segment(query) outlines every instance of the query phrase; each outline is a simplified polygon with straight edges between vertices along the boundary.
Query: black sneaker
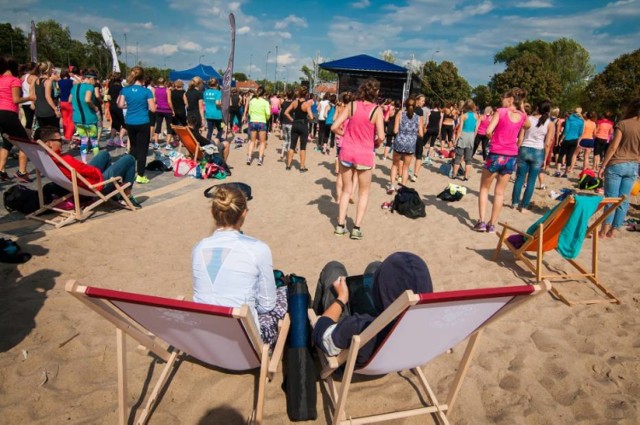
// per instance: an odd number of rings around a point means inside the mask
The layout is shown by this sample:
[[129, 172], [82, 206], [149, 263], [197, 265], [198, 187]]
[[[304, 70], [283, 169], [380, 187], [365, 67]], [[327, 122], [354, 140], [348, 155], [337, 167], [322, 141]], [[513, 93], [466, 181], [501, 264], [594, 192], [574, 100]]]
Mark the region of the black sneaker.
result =
[[19, 172], [15, 172], [17, 173], [13, 176], [17, 179], [25, 183], [29, 183], [33, 182], [33, 180], [30, 176], [28, 172], [23, 173]]
[[0, 171], [0, 181], [10, 181], [11, 179], [11, 177], [4, 171]]

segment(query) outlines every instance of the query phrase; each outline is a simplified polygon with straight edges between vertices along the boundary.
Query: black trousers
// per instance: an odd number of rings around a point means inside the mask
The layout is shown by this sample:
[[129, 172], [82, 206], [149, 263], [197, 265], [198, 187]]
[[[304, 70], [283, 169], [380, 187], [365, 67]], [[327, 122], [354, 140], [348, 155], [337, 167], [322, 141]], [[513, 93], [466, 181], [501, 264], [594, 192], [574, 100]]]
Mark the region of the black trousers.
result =
[[130, 154], [136, 159], [137, 173], [140, 176], [144, 176], [149, 146], [150, 139], [149, 124], [133, 125], [127, 124], [126, 128], [129, 135], [130, 147]]

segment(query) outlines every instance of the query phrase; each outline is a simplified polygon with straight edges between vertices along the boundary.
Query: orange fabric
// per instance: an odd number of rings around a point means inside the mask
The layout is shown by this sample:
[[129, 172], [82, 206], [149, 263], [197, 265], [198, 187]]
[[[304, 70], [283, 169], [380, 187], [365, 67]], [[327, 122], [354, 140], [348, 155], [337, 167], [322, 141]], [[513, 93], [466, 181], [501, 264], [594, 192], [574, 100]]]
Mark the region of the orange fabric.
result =
[[[190, 154], [194, 157], [198, 144], [188, 127], [172, 126], [175, 132], [179, 137], [182, 143]], [[202, 159], [203, 151], [199, 149], [197, 158], [194, 158], [198, 161]]]
[[602, 119], [598, 121], [598, 127], [596, 132], [595, 137], [601, 139], [608, 140], [612, 131], [613, 127], [613, 123], [609, 120], [605, 119]]
[[583, 132], [581, 136], [582, 139], [593, 139], [594, 137], [594, 132], [596, 127], [596, 123], [594, 121], [590, 120], [586, 120], [584, 124], [584, 127]]

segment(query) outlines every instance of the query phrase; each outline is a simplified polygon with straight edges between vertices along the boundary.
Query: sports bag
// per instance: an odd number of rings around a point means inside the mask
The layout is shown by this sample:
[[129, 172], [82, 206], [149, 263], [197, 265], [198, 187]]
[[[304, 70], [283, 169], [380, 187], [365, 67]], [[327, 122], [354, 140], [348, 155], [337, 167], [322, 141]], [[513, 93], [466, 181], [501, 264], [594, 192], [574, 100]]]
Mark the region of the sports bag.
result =
[[21, 185], [15, 185], [7, 189], [3, 194], [4, 204], [6, 209], [10, 212], [17, 211], [26, 214], [30, 214], [36, 211], [40, 208], [38, 196], [38, 192]]
[[413, 219], [426, 216], [426, 208], [417, 191], [411, 188], [402, 185], [397, 191], [392, 204], [392, 211], [396, 211], [400, 214]]
[[180, 158], [175, 162], [174, 169], [174, 176], [178, 177], [191, 176], [195, 176], [197, 171], [198, 163], [192, 159], [184, 158]]

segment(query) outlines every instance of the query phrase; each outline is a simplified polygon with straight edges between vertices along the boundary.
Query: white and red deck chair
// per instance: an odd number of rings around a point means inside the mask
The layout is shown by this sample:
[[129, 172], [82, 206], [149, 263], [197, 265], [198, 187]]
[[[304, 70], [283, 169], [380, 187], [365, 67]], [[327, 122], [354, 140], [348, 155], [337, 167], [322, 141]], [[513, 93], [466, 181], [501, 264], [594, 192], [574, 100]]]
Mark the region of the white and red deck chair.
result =
[[[345, 349], [338, 356], [328, 357], [318, 348], [322, 365], [321, 378], [326, 385], [332, 408], [332, 424], [366, 424], [425, 414], [432, 414], [439, 423], [449, 424], [448, 419], [469, 366], [479, 338], [484, 328], [537, 295], [548, 291], [551, 286], [548, 281], [544, 281], [538, 286], [519, 286], [420, 294], [407, 290], [360, 334], [353, 337], [349, 349]], [[345, 409], [353, 375], [383, 375], [410, 369], [417, 377], [428, 402], [426, 406], [412, 409], [355, 418], [347, 416]], [[421, 368], [434, 359], [468, 338], [469, 340], [450, 388], [446, 403], [442, 404], [438, 401]], [[363, 346], [395, 319], [392, 329], [365, 365], [356, 368], [356, 359], [359, 348]], [[333, 379], [333, 374], [341, 365], [345, 365], [341, 384], [339, 389]], [[314, 324], [317, 318], [313, 310], [309, 310], [310, 321]]]
[[279, 324], [279, 337], [272, 354], [269, 354], [269, 345], [262, 342], [259, 332], [247, 305], [237, 308], [216, 306], [175, 299], [143, 295], [79, 285], [76, 281], [68, 281], [65, 290], [113, 324], [116, 328], [117, 339], [119, 424], [126, 424], [128, 416], [125, 334], [131, 337], [166, 363], [141, 415], [136, 420], [137, 425], [147, 422], [159, 395], [163, 390], [172, 371], [182, 358], [189, 356], [207, 364], [232, 371], [245, 371], [259, 368], [256, 403], [249, 422], [262, 424], [265, 386], [267, 379], [271, 380], [277, 371], [290, 325], [288, 314]]
[[[95, 208], [107, 202], [118, 194], [125, 204], [113, 203], [122, 207], [133, 211], [137, 210], [124, 192], [131, 184], [122, 182], [121, 176], [105, 180], [98, 185], [92, 185], [48, 146], [40, 140], [34, 141], [13, 138], [7, 135], [2, 135], [24, 152], [36, 168], [39, 202], [40, 208], [26, 217], [37, 220], [53, 225], [58, 228], [75, 221], [83, 221], [94, 213]], [[48, 204], [44, 202], [42, 176], [46, 177], [70, 193]], [[70, 210], [61, 209], [57, 206], [71, 198], [76, 208]], [[102, 186], [107, 184], [113, 184], [114, 188], [111, 192], [104, 194], [95, 188], [95, 186]], [[53, 159], [54, 158], [72, 174], [70, 179], [65, 176]], [[56, 218], [45, 218], [39, 216], [51, 211], [59, 213]], [[82, 206], [80, 196], [94, 198], [88, 205]]]

